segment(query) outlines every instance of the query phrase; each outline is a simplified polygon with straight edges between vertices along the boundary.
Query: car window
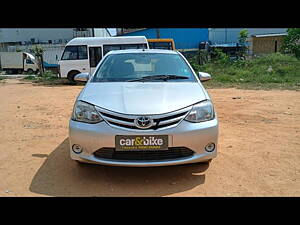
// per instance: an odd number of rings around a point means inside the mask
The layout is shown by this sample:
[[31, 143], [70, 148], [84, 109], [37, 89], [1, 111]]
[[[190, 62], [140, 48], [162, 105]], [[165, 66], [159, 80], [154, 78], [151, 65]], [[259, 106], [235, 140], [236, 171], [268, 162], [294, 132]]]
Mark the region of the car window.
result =
[[[181, 79], [171, 81], [178, 82], [196, 81], [193, 73], [189, 66], [179, 54], [157, 53], [123, 53], [121, 54], [114, 54], [107, 56], [96, 72], [92, 82], [103, 82], [124, 81], [128, 81], [132, 79], [136, 79], [141, 78], [145, 76], [166, 75], [170, 75], [185, 76], [189, 79], [179, 80]], [[152, 80], [148, 82], [154, 82], [158, 80]]]

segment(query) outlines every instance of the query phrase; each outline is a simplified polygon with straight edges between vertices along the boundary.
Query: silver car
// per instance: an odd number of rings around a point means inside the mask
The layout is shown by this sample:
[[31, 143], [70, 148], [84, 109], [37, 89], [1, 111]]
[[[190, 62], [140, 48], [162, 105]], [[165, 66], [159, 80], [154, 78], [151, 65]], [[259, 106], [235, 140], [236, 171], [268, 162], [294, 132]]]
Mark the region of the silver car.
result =
[[183, 55], [177, 51], [150, 49], [140, 49], [136, 50], [120, 50], [108, 52], [99, 63], [93, 75], [85, 73], [76, 75], [75, 80], [87, 82], [76, 100], [69, 125], [70, 157], [79, 162], [118, 166], [145, 167], [174, 165], [203, 162], [207, 163], [217, 156], [218, 128], [218, 120], [210, 97], [201, 82], [211, 79], [210, 75], [201, 72], [197, 75]]

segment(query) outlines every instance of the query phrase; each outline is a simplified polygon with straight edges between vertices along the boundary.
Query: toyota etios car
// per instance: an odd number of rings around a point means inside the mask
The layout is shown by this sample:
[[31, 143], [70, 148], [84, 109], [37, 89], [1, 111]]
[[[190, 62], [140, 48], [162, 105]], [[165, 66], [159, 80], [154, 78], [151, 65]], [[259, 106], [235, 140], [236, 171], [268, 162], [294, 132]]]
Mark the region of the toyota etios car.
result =
[[200, 72], [197, 76], [183, 55], [176, 51], [168, 50], [141, 49], [137, 50], [123, 50], [111, 51], [101, 60], [92, 76], [86, 73], [78, 74], [74, 79], [78, 81], [87, 81], [86, 85], [77, 98], [69, 125], [70, 157], [79, 162], [94, 163], [107, 165], [140, 167], [149, 166], [162, 166], [202, 162], [209, 162], [217, 155], [218, 125], [217, 116], [210, 97], [200, 82], [210, 79], [210, 74]]

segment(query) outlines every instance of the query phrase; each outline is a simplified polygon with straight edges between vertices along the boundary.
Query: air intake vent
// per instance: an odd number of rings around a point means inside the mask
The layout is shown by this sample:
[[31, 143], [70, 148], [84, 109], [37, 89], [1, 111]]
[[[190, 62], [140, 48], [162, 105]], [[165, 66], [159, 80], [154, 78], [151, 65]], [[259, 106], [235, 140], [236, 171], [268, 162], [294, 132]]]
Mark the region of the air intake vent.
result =
[[104, 159], [125, 160], [160, 160], [173, 159], [177, 159], [191, 156], [195, 153], [194, 152], [188, 148], [184, 147], [171, 147], [167, 150], [153, 151], [115, 151], [115, 148], [102, 148], [94, 152], [95, 157]]

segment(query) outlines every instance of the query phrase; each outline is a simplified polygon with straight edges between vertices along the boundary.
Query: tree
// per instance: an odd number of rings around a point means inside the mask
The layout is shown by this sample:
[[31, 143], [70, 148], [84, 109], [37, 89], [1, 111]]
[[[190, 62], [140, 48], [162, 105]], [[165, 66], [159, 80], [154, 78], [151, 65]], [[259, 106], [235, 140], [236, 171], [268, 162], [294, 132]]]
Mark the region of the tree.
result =
[[240, 53], [240, 57], [244, 57], [247, 49], [246, 42], [246, 41], [248, 37], [249, 33], [247, 29], [244, 29], [240, 31], [239, 35], [240, 35], [238, 39], [238, 42], [241, 47]]
[[37, 46], [37, 44], [32, 50], [37, 59], [39, 67], [39, 71], [40, 69], [42, 76], [44, 73], [43, 58], [43, 53], [44, 51], [42, 47], [41, 46]]
[[285, 36], [283, 40], [283, 44], [282, 48], [283, 52], [292, 54], [296, 56], [298, 58], [300, 58], [300, 28], [289, 28], [287, 31], [287, 35]]

